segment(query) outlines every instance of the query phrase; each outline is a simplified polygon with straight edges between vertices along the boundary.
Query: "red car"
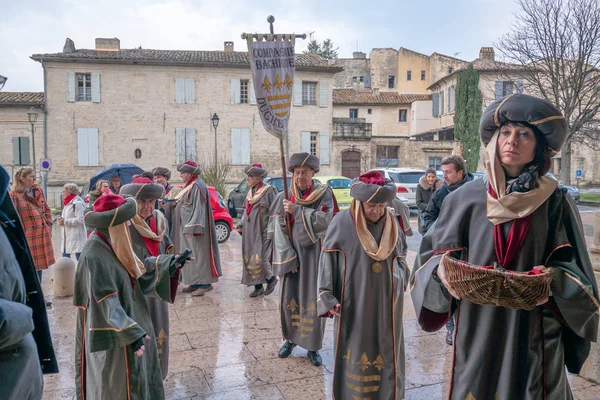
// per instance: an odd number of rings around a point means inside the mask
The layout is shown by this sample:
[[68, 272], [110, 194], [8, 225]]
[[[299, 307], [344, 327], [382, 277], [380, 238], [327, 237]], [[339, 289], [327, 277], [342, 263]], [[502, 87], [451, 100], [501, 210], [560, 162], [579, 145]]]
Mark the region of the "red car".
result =
[[215, 227], [218, 243], [226, 242], [230, 236], [230, 233], [233, 228], [233, 220], [225, 203], [223, 198], [213, 186], [207, 186], [209, 192], [213, 218], [215, 222]]

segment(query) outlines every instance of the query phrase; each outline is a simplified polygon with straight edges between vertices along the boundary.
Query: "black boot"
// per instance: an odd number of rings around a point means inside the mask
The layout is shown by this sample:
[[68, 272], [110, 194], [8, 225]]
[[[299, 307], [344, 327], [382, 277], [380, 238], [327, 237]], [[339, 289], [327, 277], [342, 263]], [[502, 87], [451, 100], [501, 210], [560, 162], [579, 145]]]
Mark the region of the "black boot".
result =
[[287, 358], [292, 353], [293, 349], [296, 345], [295, 343], [291, 342], [287, 339], [279, 351], [279, 357], [282, 358]]
[[318, 352], [316, 351], [308, 351], [307, 355], [311, 364], [315, 366], [319, 366], [322, 365], [322, 359]]
[[253, 297], [257, 297], [263, 294], [264, 293], [264, 289], [262, 284], [258, 285], [255, 285], [255, 290], [248, 296]]
[[265, 296], [270, 295], [274, 290], [277, 284], [277, 279], [274, 275], [270, 280], [267, 280], [267, 285], [266, 289], [264, 293]]

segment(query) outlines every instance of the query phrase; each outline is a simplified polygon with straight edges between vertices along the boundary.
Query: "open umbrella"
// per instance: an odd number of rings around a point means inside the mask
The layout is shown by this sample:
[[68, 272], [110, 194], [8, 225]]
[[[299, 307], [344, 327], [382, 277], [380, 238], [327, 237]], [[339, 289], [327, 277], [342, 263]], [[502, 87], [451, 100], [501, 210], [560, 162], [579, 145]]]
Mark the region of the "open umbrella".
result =
[[113, 164], [108, 167], [97, 172], [90, 178], [89, 188], [93, 190], [98, 180], [106, 180], [110, 181], [114, 177], [119, 177], [121, 181], [121, 186], [132, 182], [133, 178], [133, 175], [141, 174], [145, 171], [143, 169], [134, 164], [128, 163], [123, 164]]

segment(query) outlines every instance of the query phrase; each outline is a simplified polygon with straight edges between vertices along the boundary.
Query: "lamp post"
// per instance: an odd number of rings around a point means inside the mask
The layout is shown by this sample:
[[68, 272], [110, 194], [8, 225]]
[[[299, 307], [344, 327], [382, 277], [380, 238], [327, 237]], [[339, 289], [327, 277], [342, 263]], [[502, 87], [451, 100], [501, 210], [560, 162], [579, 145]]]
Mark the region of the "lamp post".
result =
[[214, 158], [215, 166], [217, 163], [217, 128], [220, 120], [217, 114], [215, 112], [211, 118], [211, 120], [214, 130]]
[[0, 75], [0, 90], [2, 90], [8, 78], [4, 76]]
[[27, 112], [28, 118], [29, 121], [31, 125], [32, 143], [33, 166], [34, 174], [37, 178], [36, 165], [35, 141], [35, 124], [37, 120], [38, 116], [37, 112], [35, 111], [34, 107], [30, 107], [29, 111]]

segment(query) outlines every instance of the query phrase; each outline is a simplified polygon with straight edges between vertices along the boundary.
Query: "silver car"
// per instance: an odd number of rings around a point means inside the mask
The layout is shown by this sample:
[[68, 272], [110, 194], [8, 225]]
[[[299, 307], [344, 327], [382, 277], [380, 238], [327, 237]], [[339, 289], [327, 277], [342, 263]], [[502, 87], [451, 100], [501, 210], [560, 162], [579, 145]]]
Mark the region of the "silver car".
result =
[[372, 171], [376, 171], [382, 174], [383, 178], [390, 179], [396, 184], [397, 190], [397, 197], [406, 203], [409, 207], [414, 208], [416, 207], [416, 189], [420, 178], [425, 174], [425, 170], [417, 168], [403, 167], [405, 168], [378, 168], [370, 170]]

